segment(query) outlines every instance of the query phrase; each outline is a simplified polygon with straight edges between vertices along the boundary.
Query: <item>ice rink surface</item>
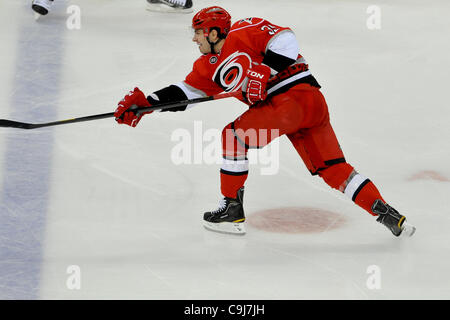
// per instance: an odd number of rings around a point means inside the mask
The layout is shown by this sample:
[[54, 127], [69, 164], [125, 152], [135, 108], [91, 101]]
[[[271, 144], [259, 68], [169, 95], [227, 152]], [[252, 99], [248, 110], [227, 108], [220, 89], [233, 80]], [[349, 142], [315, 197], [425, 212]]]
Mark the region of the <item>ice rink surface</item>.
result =
[[[262, 174], [264, 163], [251, 164], [244, 202], [248, 222], [245, 237], [211, 233], [202, 227], [202, 212], [216, 208], [220, 198], [219, 179], [220, 164], [193, 160], [178, 165], [174, 159], [174, 134], [183, 130], [208, 145], [205, 132], [218, 132], [248, 108], [231, 99], [202, 103], [185, 112], [153, 114], [144, 118], [136, 128], [119, 126], [111, 119], [27, 131], [8, 128], [0, 128], [1, 193], [0, 214], [0, 299], [450, 299], [450, 211], [450, 142], [448, 90], [450, 59], [448, 1], [352, 1], [282, 0], [216, 1], [194, 0], [194, 11], [215, 4], [229, 9], [234, 21], [251, 16], [263, 17], [276, 24], [291, 27], [298, 37], [301, 49], [321, 87], [330, 108], [331, 120], [348, 162], [377, 185], [385, 199], [418, 227], [413, 238], [397, 238], [339, 192], [328, 187], [320, 178], [311, 176], [286, 137], [279, 138], [279, 162], [275, 174]], [[113, 111], [126, 92], [138, 85], [147, 94], [185, 78], [199, 54], [189, 29], [192, 14], [177, 15], [147, 12], [145, 0], [56, 0], [52, 13], [35, 21], [29, 1], [2, 0], [0, 4], [0, 70], [0, 118], [32, 122], [45, 122]], [[368, 29], [374, 6], [379, 9], [380, 29]], [[77, 7], [81, 15], [80, 29], [73, 28]]]

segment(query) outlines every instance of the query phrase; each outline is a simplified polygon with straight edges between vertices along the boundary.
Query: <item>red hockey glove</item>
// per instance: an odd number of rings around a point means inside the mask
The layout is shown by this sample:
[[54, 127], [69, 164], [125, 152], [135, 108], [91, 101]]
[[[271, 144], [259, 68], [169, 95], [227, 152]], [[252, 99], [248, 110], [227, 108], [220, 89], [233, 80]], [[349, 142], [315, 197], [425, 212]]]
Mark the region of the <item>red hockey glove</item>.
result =
[[137, 86], [134, 90], [129, 92], [118, 104], [118, 106], [114, 114], [116, 121], [120, 124], [124, 124], [128, 125], [132, 127], [136, 127], [143, 115], [152, 113], [154, 111], [145, 112], [138, 115], [136, 114], [137, 108], [142, 107], [147, 107], [151, 106], [144, 94]]
[[270, 67], [263, 65], [253, 65], [252, 68], [247, 70], [247, 78], [245, 79], [242, 87], [243, 95], [246, 99], [251, 105], [263, 100], [267, 97], [266, 86], [270, 76], [271, 72]]

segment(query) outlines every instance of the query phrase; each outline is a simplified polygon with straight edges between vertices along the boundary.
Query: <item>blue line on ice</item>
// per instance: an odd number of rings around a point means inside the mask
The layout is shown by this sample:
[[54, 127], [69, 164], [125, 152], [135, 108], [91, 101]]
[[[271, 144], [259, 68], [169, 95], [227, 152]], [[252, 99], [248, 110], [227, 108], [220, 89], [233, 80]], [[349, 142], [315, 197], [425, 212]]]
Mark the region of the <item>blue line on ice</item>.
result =
[[[38, 299], [43, 248], [45, 233], [46, 216], [49, 200], [53, 142], [53, 129], [47, 129], [27, 131], [8, 129], [5, 133], [5, 147], [3, 163], [3, 183], [0, 190], [0, 299]], [[57, 17], [47, 16], [36, 22], [33, 18], [30, 3], [26, 0], [20, 9], [18, 22], [20, 30], [17, 38], [16, 63], [9, 109], [11, 110], [10, 118], [28, 122], [52, 121], [56, 118], [60, 84], [63, 49], [63, 35], [65, 31], [65, 20]], [[64, 5], [65, 0], [61, 2], [54, 7]]]

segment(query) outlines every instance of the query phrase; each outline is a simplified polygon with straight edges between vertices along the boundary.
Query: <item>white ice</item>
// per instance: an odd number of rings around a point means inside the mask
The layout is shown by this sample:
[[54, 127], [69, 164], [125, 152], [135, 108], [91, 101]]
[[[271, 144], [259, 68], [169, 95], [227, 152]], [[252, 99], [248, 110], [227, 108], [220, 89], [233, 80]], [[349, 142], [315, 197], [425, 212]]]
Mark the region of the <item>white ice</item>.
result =
[[[320, 178], [311, 176], [287, 139], [280, 138], [280, 171], [273, 175], [261, 175], [258, 163], [251, 166], [245, 194], [245, 210], [249, 221], [263, 210], [285, 208], [313, 208], [332, 212], [346, 220], [342, 226], [314, 232], [287, 233], [262, 230], [248, 223], [246, 235], [242, 237], [213, 233], [202, 228], [202, 212], [215, 208], [220, 197], [219, 164], [174, 164], [170, 155], [176, 143], [171, 138], [172, 132], [181, 128], [194, 133], [194, 121], [202, 121], [203, 131], [222, 128], [246, 110], [246, 106], [230, 99], [200, 104], [186, 112], [153, 114], [144, 118], [136, 129], [117, 125], [113, 119], [72, 124], [29, 132], [8, 128], [0, 129], [0, 159], [7, 158], [7, 136], [37, 136], [44, 132], [52, 135], [50, 179], [37, 287], [32, 288], [41, 299], [450, 299], [449, 208], [450, 182], [450, 140], [448, 94], [450, 58], [448, 0], [422, 1], [346, 1], [194, 0], [194, 11], [216, 3], [228, 9], [234, 20], [252, 16], [263, 17], [276, 24], [290, 26], [297, 35], [302, 52], [319, 82], [329, 105], [331, 120], [348, 162], [377, 185], [386, 200], [417, 226], [417, 233], [411, 238], [396, 238], [370, 215], [340, 193], [328, 187]], [[113, 111], [126, 92], [136, 86], [149, 93], [185, 78], [199, 54], [189, 29], [192, 15], [152, 13], [145, 10], [145, 0], [112, 0], [56, 1], [52, 13], [35, 21], [27, 1], [2, 0], [0, 15], [0, 67], [0, 118], [22, 121], [51, 121]], [[19, 82], [17, 70], [22, 25], [33, 25], [35, 32], [25, 41], [51, 40], [53, 30], [63, 27], [61, 70], [55, 114], [46, 114], [45, 85], [41, 96], [24, 102], [43, 118], [36, 119], [14, 112], [13, 97], [23, 94], [14, 87]], [[6, 278], [23, 277], [11, 271], [3, 274], [0, 296], [4, 298], [28, 297]], [[81, 8], [81, 28], [70, 30], [65, 24], [71, 16], [66, 10], [71, 4]], [[80, 266], [82, 288], [70, 290], [68, 266]], [[371, 4], [380, 8], [381, 28], [372, 30], [367, 27]], [[2, 234], [2, 249], [7, 251], [21, 241], [20, 234]], [[26, 177], [30, 170], [39, 170], [39, 163], [33, 163], [33, 169], [17, 165], [13, 174]], [[371, 287], [371, 266], [378, 266], [380, 287]], [[39, 199], [28, 199], [23, 189], [20, 205], [33, 206]], [[15, 216], [14, 204], [6, 202], [3, 216]], [[45, 78], [54, 76], [43, 66], [35, 71]], [[16, 256], [14, 261], [0, 261], [0, 268], [14, 265], [21, 257]], [[292, 217], [293, 223], [302, 225], [300, 214]], [[6, 171], [1, 169], [0, 178], [3, 182]]]

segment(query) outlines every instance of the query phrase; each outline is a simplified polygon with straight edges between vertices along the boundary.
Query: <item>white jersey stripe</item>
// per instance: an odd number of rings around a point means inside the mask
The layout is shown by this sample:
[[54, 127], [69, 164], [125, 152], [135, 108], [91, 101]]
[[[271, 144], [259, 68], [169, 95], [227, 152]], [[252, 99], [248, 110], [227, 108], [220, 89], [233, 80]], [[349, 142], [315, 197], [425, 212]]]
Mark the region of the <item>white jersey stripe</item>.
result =
[[294, 75], [280, 82], [269, 89], [267, 91], [268, 94], [270, 94], [274, 92], [284, 86], [292, 82], [305, 77], [312, 74], [311, 73], [308, 69], [307, 71], [302, 72]]
[[[178, 87], [184, 92], [187, 97], [187, 99], [194, 99], [202, 97], [206, 97], [208, 95], [202, 91], [193, 87], [186, 83], [186, 82], [183, 81], [173, 85]], [[196, 105], [197, 104], [191, 104], [187, 105], [186, 109], [188, 109]]]
[[265, 50], [266, 54], [268, 50], [269, 50], [280, 55], [287, 57], [291, 59], [296, 60], [300, 51], [300, 49], [295, 35], [292, 30], [286, 29], [288, 30], [283, 30], [273, 36], [269, 41]]

